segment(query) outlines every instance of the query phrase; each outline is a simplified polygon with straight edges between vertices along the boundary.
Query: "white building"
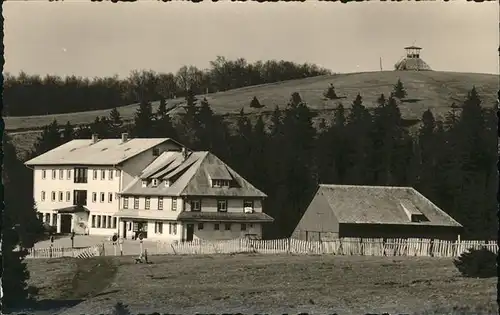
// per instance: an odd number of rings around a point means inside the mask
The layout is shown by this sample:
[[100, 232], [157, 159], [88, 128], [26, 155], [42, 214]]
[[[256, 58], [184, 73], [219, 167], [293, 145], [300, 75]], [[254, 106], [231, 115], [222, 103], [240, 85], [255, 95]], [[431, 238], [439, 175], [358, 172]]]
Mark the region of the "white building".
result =
[[177, 240], [210, 239], [230, 239], [248, 235], [262, 237], [262, 223], [274, 221], [271, 217], [262, 212], [262, 202], [266, 195], [254, 187], [210, 152], [188, 152], [179, 142], [166, 138], [142, 139], [128, 139], [127, 134], [123, 134], [121, 139], [99, 139], [94, 135], [91, 140], [73, 140], [26, 162], [27, 166], [34, 170], [34, 197], [41, 220], [57, 227], [57, 233], [68, 233], [74, 230], [76, 234], [111, 235], [116, 233], [125, 238], [135, 237], [139, 233], [149, 239]]

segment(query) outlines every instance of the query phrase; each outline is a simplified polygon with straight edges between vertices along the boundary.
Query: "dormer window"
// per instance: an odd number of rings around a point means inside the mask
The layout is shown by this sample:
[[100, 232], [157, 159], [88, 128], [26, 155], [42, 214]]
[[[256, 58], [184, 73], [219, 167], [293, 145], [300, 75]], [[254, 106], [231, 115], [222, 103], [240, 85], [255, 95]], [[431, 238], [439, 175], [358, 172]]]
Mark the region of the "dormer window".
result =
[[170, 187], [172, 183], [171, 182], [170, 180], [165, 180], [165, 187]]
[[158, 185], [158, 179], [152, 179], [152, 185], [153, 187], [157, 187]]
[[212, 187], [217, 188], [225, 187], [229, 187], [230, 183], [230, 181], [229, 180], [225, 180], [213, 179], [212, 182]]
[[142, 180], [142, 187], [147, 187], [148, 181], [146, 180]]

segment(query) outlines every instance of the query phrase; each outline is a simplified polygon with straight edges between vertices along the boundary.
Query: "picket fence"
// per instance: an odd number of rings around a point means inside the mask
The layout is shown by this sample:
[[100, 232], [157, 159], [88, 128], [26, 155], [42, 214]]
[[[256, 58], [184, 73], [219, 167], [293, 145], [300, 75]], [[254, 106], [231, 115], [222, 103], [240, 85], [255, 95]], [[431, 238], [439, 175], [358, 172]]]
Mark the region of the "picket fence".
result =
[[60, 247], [38, 248], [34, 248], [28, 249], [28, 253], [26, 257], [30, 259], [39, 258], [56, 258], [67, 257], [84, 258], [88, 258], [102, 255], [102, 246], [98, 245], [94, 246], [81, 248], [68, 248]]
[[155, 254], [161, 255], [166, 254], [180, 255], [199, 254], [220, 254], [243, 253], [276, 254], [310, 254], [321, 255], [325, 254], [338, 255], [390, 256], [416, 256], [439, 257], [457, 257], [469, 249], [478, 249], [485, 247], [496, 254], [498, 253], [497, 241], [479, 241], [475, 240], [453, 241], [422, 239], [389, 239], [345, 238], [329, 241], [307, 241], [288, 238], [290, 239], [260, 240], [238, 239], [223, 241], [211, 241], [199, 240], [188, 242], [157, 242], [157, 249]]

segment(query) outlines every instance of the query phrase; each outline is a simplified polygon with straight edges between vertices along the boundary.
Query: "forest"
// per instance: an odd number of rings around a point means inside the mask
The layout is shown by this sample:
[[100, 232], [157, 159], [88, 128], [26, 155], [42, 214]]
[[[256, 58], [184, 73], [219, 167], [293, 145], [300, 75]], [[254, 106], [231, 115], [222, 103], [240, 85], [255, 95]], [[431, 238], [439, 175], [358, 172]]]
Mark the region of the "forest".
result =
[[197, 94], [218, 92], [242, 87], [331, 74], [331, 71], [312, 64], [298, 64], [293, 62], [272, 60], [249, 63], [243, 58], [229, 60], [219, 55], [215, 60], [210, 62], [210, 68], [202, 70], [194, 66], [183, 66], [175, 73], [158, 73], [152, 70], [132, 71], [128, 77], [122, 79], [117, 76], [91, 79], [73, 76], [61, 77], [53, 75], [42, 77], [38, 75], [29, 75], [23, 72], [17, 75], [5, 74], [4, 79], [4, 92], [3, 97], [4, 105], [3, 114], [7, 116], [21, 116], [44, 115], [106, 109], [137, 103], [142, 100], [153, 101], [163, 98], [169, 99], [186, 95], [185, 91], [190, 90]]

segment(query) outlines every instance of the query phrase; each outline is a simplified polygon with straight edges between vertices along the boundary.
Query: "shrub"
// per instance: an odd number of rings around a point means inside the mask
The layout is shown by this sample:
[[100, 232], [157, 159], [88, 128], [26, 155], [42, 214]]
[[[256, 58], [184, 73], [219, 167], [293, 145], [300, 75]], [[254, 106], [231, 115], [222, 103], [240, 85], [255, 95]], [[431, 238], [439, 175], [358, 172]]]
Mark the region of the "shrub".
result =
[[256, 96], [254, 96], [250, 104], [250, 107], [255, 108], [260, 108], [264, 107], [263, 104], [262, 106]]
[[114, 307], [112, 315], [130, 315], [131, 313], [128, 308], [129, 307], [121, 302], [117, 302]]
[[472, 249], [464, 253], [454, 260], [454, 264], [461, 274], [466, 277], [487, 278], [497, 276], [497, 255], [487, 249], [484, 247], [478, 250]]

